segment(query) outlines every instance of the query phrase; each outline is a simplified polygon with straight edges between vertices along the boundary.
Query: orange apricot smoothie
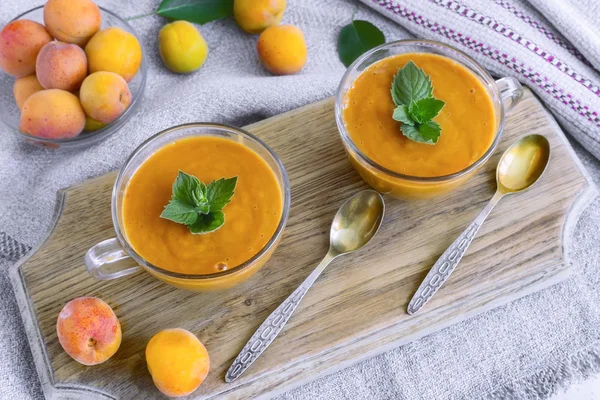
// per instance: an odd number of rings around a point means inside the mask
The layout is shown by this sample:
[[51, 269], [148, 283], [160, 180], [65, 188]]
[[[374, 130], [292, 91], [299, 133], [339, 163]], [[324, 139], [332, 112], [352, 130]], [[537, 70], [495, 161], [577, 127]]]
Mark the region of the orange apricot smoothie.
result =
[[[351, 140], [360, 151], [379, 166], [405, 176], [419, 178], [441, 177], [457, 173], [472, 165], [490, 148], [495, 137], [497, 126], [494, 104], [482, 81], [465, 67], [453, 60], [440, 55], [424, 53], [406, 53], [385, 58], [370, 65], [355, 79], [344, 98], [342, 116], [345, 127]], [[441, 111], [433, 120], [441, 126], [441, 136], [435, 145], [413, 141], [402, 134], [401, 123], [391, 118], [396, 107], [390, 93], [391, 86], [395, 76], [410, 60], [430, 77], [435, 98], [446, 102]], [[361, 162], [350, 152], [351, 161], [363, 178], [377, 190], [401, 197], [428, 197], [448, 190], [460, 182], [456, 180], [424, 184], [415, 179], [404, 179], [387, 176]]]
[[[265, 161], [251, 149], [241, 144], [225, 138], [199, 136], [180, 139], [162, 147], [145, 160], [131, 178], [125, 190], [122, 208], [123, 231], [131, 247], [148, 262], [162, 269], [180, 274], [209, 276], [231, 270], [246, 262], [262, 250], [272, 238], [282, 217], [283, 203], [280, 186], [276, 177]], [[187, 226], [159, 217], [171, 198], [173, 184], [180, 170], [196, 177], [206, 184], [222, 178], [238, 177], [233, 198], [223, 209], [226, 221], [220, 228], [212, 232], [201, 234], [192, 234]], [[248, 276], [235, 277], [233, 273], [214, 283], [215, 288], [227, 287]], [[177, 286], [187, 286], [174, 279], [167, 279], [163, 275], [161, 279]], [[206, 281], [197, 283], [202, 290], [211, 289]], [[265, 261], [243, 272], [252, 273], [263, 265]]]

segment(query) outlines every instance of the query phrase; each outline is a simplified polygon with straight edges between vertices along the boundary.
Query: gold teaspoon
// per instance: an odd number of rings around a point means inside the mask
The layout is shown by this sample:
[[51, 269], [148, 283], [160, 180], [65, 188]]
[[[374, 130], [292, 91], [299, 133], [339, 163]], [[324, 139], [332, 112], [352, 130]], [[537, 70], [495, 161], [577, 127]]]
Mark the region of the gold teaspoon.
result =
[[384, 201], [380, 194], [372, 190], [365, 190], [358, 193], [343, 203], [335, 215], [330, 232], [330, 249], [322, 261], [297, 289], [272, 312], [256, 331], [238, 355], [228, 370], [225, 376], [225, 382], [231, 382], [238, 378], [263, 352], [276, 337], [283, 328], [304, 296], [319, 276], [332, 261], [339, 256], [358, 250], [368, 243], [377, 232], [382, 222], [385, 209]]
[[407, 308], [408, 314], [413, 315], [424, 306], [447, 280], [464, 255], [479, 229], [495, 205], [506, 195], [521, 192], [527, 189], [537, 182], [543, 173], [548, 163], [550, 155], [550, 145], [547, 139], [541, 135], [533, 134], [522, 138], [507, 149], [501, 157], [496, 171], [497, 191], [486, 206], [469, 226], [465, 230], [449, 247], [436, 262], [427, 275], [412, 298]]

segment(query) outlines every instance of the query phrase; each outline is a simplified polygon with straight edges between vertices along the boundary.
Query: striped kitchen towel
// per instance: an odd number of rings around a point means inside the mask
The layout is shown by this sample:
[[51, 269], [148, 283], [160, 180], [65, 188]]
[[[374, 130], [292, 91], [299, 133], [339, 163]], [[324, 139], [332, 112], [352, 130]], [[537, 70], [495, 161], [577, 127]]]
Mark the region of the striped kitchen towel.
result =
[[403, 26], [416, 36], [446, 43], [466, 52], [495, 75], [515, 77], [531, 88], [554, 114], [565, 130], [575, 138], [589, 151], [600, 159], [600, 30], [597, 25], [600, 14], [600, 1], [596, 0], [360, 0], [365, 4]]

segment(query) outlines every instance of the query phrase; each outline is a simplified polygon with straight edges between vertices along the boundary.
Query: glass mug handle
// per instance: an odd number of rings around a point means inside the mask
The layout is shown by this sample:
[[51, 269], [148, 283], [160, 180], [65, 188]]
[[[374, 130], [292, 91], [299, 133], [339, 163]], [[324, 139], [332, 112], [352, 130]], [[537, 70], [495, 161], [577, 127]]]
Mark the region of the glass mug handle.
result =
[[111, 238], [98, 243], [88, 250], [85, 256], [85, 262], [88, 272], [93, 278], [101, 280], [111, 280], [135, 273], [142, 269], [125, 251], [121, 246], [119, 242], [116, 238]]
[[519, 81], [512, 77], [505, 77], [495, 81], [500, 93], [501, 100], [503, 104], [504, 108], [507, 112], [513, 108], [521, 99], [523, 94], [523, 88]]

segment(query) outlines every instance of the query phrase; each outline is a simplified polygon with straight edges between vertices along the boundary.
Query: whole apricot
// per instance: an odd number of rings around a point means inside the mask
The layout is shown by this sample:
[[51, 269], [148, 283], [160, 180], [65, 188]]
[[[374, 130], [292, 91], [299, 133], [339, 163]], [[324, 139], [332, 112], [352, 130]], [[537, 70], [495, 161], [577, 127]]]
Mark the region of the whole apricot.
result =
[[84, 128], [84, 131], [94, 131], [102, 128], [107, 125], [106, 124], [99, 121], [93, 119], [88, 116], [86, 116], [86, 120]]
[[109, 27], [98, 32], [92, 37], [85, 47], [85, 51], [88, 61], [88, 67], [89, 73], [100, 71], [107, 71], [116, 73], [122, 76], [127, 82], [131, 81], [137, 72], [141, 64], [142, 58], [142, 49], [140, 44], [134, 35], [117, 27]]
[[33, 94], [44, 89], [39, 82], [35, 73], [24, 77], [19, 78], [14, 82], [13, 92], [17, 106], [21, 110], [26, 100]]
[[307, 57], [307, 49], [302, 31], [297, 27], [290, 25], [281, 25], [268, 28], [260, 35], [257, 44], [257, 49], [259, 58], [263, 66], [273, 74], [280, 75], [294, 74], [300, 71], [306, 63]]
[[35, 93], [28, 98], [23, 105], [21, 115], [19, 129], [24, 132], [37, 137], [54, 139], [73, 138], [81, 133], [85, 124], [85, 114], [77, 97], [70, 92], [59, 89], [49, 89], [40, 91]]
[[286, 7], [286, 0], [234, 0], [233, 13], [236, 21], [240, 28], [249, 33], [254, 34], [260, 33], [269, 27], [277, 25], [281, 20]]
[[89, 75], [82, 83], [79, 93], [81, 104], [87, 116], [101, 123], [107, 124], [112, 122], [118, 118], [128, 107], [131, 101], [131, 94], [126, 81], [119, 75], [113, 72], [99, 71]]
[[207, 350], [194, 334], [186, 330], [180, 328], [163, 330], [152, 337], [146, 348], [146, 358], [148, 369], [156, 386], [163, 394], [173, 397], [185, 396], [193, 392], [204, 380], [208, 374], [210, 362]]
[[200, 68], [206, 60], [208, 53], [208, 47], [206, 42], [195, 26], [186, 21], [176, 21], [166, 25], [159, 31], [159, 49], [160, 55], [166, 67], [170, 70], [177, 73], [190, 73]]
[[61, 89], [69, 91], [74, 91], [78, 89], [85, 78], [87, 74], [87, 59], [83, 50], [78, 46], [74, 44], [64, 43], [56, 41], [52, 41], [44, 46], [38, 54], [36, 64], [36, 71], [37, 77], [41, 85], [46, 89]]
[[99, 31], [101, 24], [101, 15], [98, 7], [92, 0], [48, 0], [44, 7], [44, 24], [53, 37], [60, 41], [75, 44], [83, 47], [95, 33]]
[[114, 355], [120, 346], [122, 335], [120, 323], [111, 307], [101, 299], [93, 297], [80, 297], [72, 300], [65, 305], [59, 314], [57, 322], [57, 336], [62, 347], [74, 360], [84, 365], [94, 365], [104, 362]]
[[36, 58], [41, 48], [52, 40], [52, 38], [44, 26], [36, 22], [29, 20], [16, 20], [6, 25], [0, 32], [0, 68], [7, 73], [16, 77], [21, 77], [29, 75], [35, 72], [36, 64]]

